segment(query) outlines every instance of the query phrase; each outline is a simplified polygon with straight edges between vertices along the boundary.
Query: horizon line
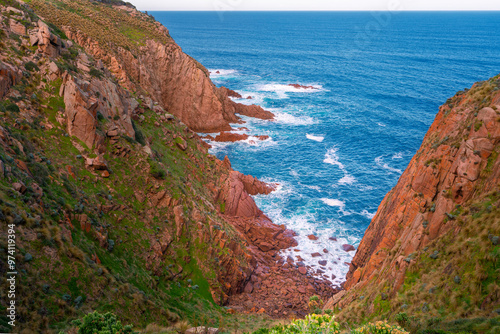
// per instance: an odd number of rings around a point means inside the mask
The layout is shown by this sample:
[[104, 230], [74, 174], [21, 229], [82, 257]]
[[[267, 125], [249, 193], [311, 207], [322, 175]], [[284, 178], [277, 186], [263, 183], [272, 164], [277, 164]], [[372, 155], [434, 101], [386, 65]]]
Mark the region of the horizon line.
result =
[[137, 10], [144, 11], [160, 11], [183, 12], [384, 12], [388, 11], [395, 12], [500, 12], [500, 8], [496, 9], [401, 9], [397, 10], [379, 9], [302, 9], [298, 10], [294, 9], [273, 10], [263, 9], [241, 10], [235, 9], [224, 10], [206, 9], [145, 9], [136, 7]]

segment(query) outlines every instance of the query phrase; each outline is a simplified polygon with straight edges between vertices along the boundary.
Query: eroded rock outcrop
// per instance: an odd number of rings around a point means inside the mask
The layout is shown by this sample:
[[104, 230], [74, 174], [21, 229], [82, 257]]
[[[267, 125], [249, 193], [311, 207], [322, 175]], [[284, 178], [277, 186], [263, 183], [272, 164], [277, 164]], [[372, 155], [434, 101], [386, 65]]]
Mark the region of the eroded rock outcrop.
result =
[[208, 71], [194, 59], [183, 53], [181, 48], [173, 42], [165, 44], [152, 40], [147, 40], [145, 44], [141, 49], [138, 56], [123, 48], [117, 48], [114, 53], [106, 51], [98, 43], [83, 32], [74, 29], [70, 26], [65, 26], [65, 32], [69, 37], [85, 47], [87, 51], [104, 60], [111, 72], [118, 78], [123, 86], [130, 88], [137, 86], [149, 92], [154, 100], [158, 101], [165, 110], [179, 118], [194, 131], [203, 132], [214, 132], [227, 131], [231, 129], [229, 123], [239, 122], [239, 118], [235, 113], [265, 119], [273, 119], [273, 114], [255, 105], [249, 106], [237, 103], [228, 98], [235, 95], [225, 87], [218, 88], [211, 82]]
[[33, 46], [38, 46], [39, 50], [44, 53], [50, 57], [57, 57], [61, 52], [63, 44], [60, 37], [52, 33], [49, 28], [47, 24], [40, 20], [37, 22], [38, 28], [29, 31], [30, 44]]
[[11, 65], [0, 61], [0, 98], [3, 98], [8, 92], [11, 86], [15, 85], [21, 80], [22, 76], [22, 72], [18, 69]]

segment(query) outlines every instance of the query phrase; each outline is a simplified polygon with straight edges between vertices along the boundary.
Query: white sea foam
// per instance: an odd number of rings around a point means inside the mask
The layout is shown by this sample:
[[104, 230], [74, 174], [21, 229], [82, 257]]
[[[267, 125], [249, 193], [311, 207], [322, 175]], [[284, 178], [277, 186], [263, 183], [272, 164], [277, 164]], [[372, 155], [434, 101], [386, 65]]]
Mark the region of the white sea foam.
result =
[[348, 184], [350, 185], [357, 181], [356, 180], [352, 175], [346, 173], [338, 182], [338, 184], [343, 185]]
[[318, 92], [323, 91], [323, 87], [320, 85], [304, 85], [306, 86], [310, 86], [314, 88], [295, 87], [287, 84], [268, 83], [270, 84], [266, 84], [258, 85], [255, 87], [257, 91], [273, 92], [279, 97], [277, 98], [283, 99], [288, 98], [287, 93], [314, 93]]
[[315, 190], [319, 192], [321, 192], [321, 187], [318, 186], [304, 185], [303, 186], [310, 189]]
[[344, 208], [345, 206], [345, 202], [341, 201], [337, 199], [335, 199], [321, 198], [321, 202], [322, 201], [326, 204], [330, 206]]
[[366, 210], [363, 210], [361, 213], [361, 215], [366, 217], [370, 219], [372, 219], [375, 215], [375, 213], [371, 213]]
[[298, 117], [291, 114], [285, 113], [280, 111], [276, 111], [268, 110], [275, 114], [275, 120], [280, 123], [288, 124], [293, 125], [309, 125], [317, 123], [318, 122], [314, 119], [310, 117], [306, 116], [302, 116]]
[[324, 140], [324, 136], [317, 136], [309, 134], [306, 134], [306, 138], [314, 141], [321, 142]]
[[[274, 182], [279, 184], [277, 190], [268, 195], [261, 195], [253, 196], [257, 204], [274, 223], [283, 224], [297, 233], [296, 239], [299, 244], [295, 247], [283, 250], [281, 254], [285, 259], [289, 256], [293, 258], [295, 262], [299, 262], [298, 255], [302, 258], [305, 265], [310, 266], [310, 270], [315, 272], [319, 269], [323, 271], [323, 278], [327, 279], [337, 286], [344, 281], [349, 268], [344, 262], [351, 262], [355, 252], [344, 252], [341, 245], [346, 244], [358, 245], [359, 239], [353, 236], [357, 234], [349, 228], [341, 221], [335, 220], [329, 220], [319, 225], [317, 214], [314, 209], [314, 203], [298, 208], [293, 212], [284, 209], [282, 203], [292, 196], [297, 196], [297, 191], [292, 184], [278, 180], [263, 178], [264, 182]], [[342, 201], [325, 198], [331, 205], [335, 203], [341, 205]], [[317, 235], [318, 240], [310, 240], [307, 236], [311, 234]], [[322, 257], [313, 257], [312, 253], [320, 253]], [[326, 265], [320, 265], [318, 261], [327, 261]], [[328, 238], [335, 237], [336, 241]]]
[[330, 148], [325, 155], [325, 160], [324, 158], [323, 162], [326, 163], [338, 166], [341, 170], [345, 170], [345, 168], [343, 164], [339, 161], [339, 157], [337, 155], [338, 148], [334, 146], [335, 147]]
[[267, 147], [275, 144], [275, 141], [274, 143], [271, 137], [270, 137], [266, 139], [262, 140], [255, 136], [249, 136], [248, 138], [239, 142], [245, 143], [252, 146], [265, 146]]
[[379, 122], [376, 124], [382, 127], [386, 127], [386, 125], [382, 123]]
[[[212, 147], [209, 149], [209, 153], [215, 155], [219, 152], [225, 150], [228, 146], [233, 145], [241, 145], [245, 149], [254, 150], [258, 150], [268, 148], [277, 145], [277, 142], [273, 141], [272, 137], [262, 140], [255, 136], [250, 135], [247, 139], [239, 141], [233, 142], [222, 142], [212, 141], [207, 139], [203, 139]], [[244, 133], [248, 134], [248, 132], [243, 130], [233, 130], [232, 133]]]
[[237, 74], [237, 70], [231, 69], [209, 69], [209, 72], [211, 77], [224, 76], [228, 76]]
[[401, 159], [403, 158], [403, 154], [402, 152], [398, 152], [396, 153], [392, 156], [393, 161], [395, 159]]
[[240, 94], [243, 98], [239, 98], [231, 97], [231, 99], [241, 104], [250, 105], [254, 104], [261, 105], [264, 103], [264, 99], [266, 98], [267, 93], [260, 93], [252, 91], [242, 90], [237, 90], [236, 92]]
[[388, 164], [383, 162], [383, 156], [378, 156], [380, 157], [375, 158], [375, 161], [376, 165], [391, 172], [402, 174], [402, 171], [399, 169], [394, 168], [389, 166]]

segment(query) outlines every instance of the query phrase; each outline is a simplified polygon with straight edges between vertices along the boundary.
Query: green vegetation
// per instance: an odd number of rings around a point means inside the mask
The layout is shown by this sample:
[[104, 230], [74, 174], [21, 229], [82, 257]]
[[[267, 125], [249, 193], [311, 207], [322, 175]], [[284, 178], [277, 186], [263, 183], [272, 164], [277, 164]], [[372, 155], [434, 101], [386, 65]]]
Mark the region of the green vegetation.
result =
[[256, 331], [252, 334], [292, 334], [296, 333], [298, 334], [302, 333], [319, 334], [340, 334], [340, 325], [336, 322], [334, 317], [326, 314], [325, 315], [311, 314], [302, 319], [295, 320], [286, 325], [277, 325], [269, 329], [263, 328]]
[[116, 317], [113, 313], [99, 314], [98, 312], [94, 312], [84, 316], [83, 319], [73, 321], [73, 324], [78, 327], [78, 334], [132, 334], [137, 333], [132, 330], [132, 326], [128, 325], [124, 327], [119, 320], [118, 321]]

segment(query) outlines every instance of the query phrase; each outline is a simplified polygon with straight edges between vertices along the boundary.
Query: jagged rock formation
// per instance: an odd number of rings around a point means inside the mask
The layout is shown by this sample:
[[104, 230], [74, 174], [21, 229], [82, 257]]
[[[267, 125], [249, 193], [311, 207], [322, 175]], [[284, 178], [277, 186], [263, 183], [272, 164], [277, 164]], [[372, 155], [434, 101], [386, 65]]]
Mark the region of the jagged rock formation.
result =
[[[350, 267], [344, 287], [347, 291], [334, 297], [326, 307], [347, 307], [343, 313], [348, 317], [353, 308], [364, 304], [367, 314], [376, 314], [376, 309], [386, 300], [392, 302], [389, 312], [396, 312], [401, 305], [411, 305], [405, 294], [415, 281], [409, 281], [409, 275], [419, 277], [424, 285], [437, 284], [433, 291], [441, 289], [442, 293], [450, 295], [454, 275], [469, 275], [468, 281], [476, 281], [486, 287], [488, 280], [498, 279], [498, 272], [477, 275], [464, 265], [466, 261], [454, 245], [470, 242], [481, 244], [489, 250], [496, 246], [487, 239], [499, 234], [498, 213], [498, 195], [500, 176], [500, 161], [498, 157], [500, 150], [500, 76], [487, 81], [475, 84], [472, 88], [458, 93], [441, 107], [421, 146], [394, 188], [386, 195], [365, 234]], [[468, 291], [468, 287], [462, 287], [465, 295], [477, 297], [478, 309], [465, 312], [469, 317], [472, 313], [487, 315], [499, 304], [483, 302], [488, 292]], [[492, 204], [488, 209], [493, 216], [479, 228], [476, 213], [482, 210], [475, 207], [484, 201]], [[435, 271], [444, 270], [441, 276], [423, 275], [433, 267]], [[480, 272], [490, 265], [478, 261], [475, 271]], [[422, 307], [420, 300], [415, 307], [429, 310], [430, 306]], [[489, 293], [498, 296], [498, 289], [492, 288]], [[470, 235], [471, 228], [479, 230], [477, 235]], [[437, 261], [446, 255], [445, 262]], [[475, 251], [473, 258], [482, 253]], [[431, 264], [424, 260], [430, 256]], [[438, 278], [444, 283], [432, 281]], [[361, 295], [363, 301], [356, 301]]]
[[[102, 60], [124, 87], [135, 90], [143, 90], [165, 110], [178, 117], [192, 130], [200, 132], [218, 132], [231, 129], [229, 123], [239, 122], [239, 118], [236, 113], [264, 119], [273, 119], [273, 114], [255, 105], [249, 106], [236, 103], [229, 99], [227, 88], [217, 88], [210, 80], [208, 71], [194, 59], [182, 52], [181, 48], [171, 39], [166, 28], [156, 22], [150, 24], [148, 16], [130, 7], [115, 7], [128, 13], [133, 17], [142, 19], [141, 25], [137, 27], [137, 34], [144, 34], [144, 40], [139, 43], [130, 45], [130, 40], [125, 41], [116, 38], [112, 41], [119, 45], [114, 47], [100, 36], [100, 32], [92, 30], [93, 26], [85, 23], [79, 15], [66, 11], [62, 16], [58, 7], [49, 2], [35, 0], [32, 4], [47, 19], [61, 26], [67, 37], [85, 48], [88, 53]], [[93, 8], [85, 5], [85, 0], [77, 1], [62, 1], [72, 8], [82, 7], [90, 13]], [[101, 7], [91, 13], [100, 20], [110, 19], [103, 16], [105, 8]], [[50, 41], [50, 37], [38, 40]], [[41, 45], [55, 45], [45, 42]], [[138, 25], [134, 20], [131, 24]]]

